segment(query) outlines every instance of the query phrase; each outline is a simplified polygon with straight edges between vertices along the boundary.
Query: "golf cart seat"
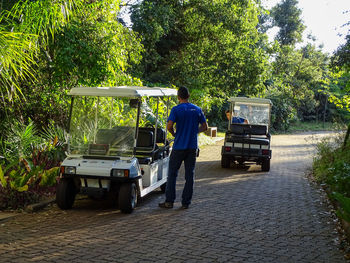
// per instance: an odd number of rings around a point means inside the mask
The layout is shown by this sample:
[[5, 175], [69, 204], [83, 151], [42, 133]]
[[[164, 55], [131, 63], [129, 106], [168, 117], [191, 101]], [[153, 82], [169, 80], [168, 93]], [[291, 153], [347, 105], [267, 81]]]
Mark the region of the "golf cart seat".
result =
[[270, 143], [270, 134], [269, 134], [266, 126], [265, 125], [261, 125], [239, 124], [231, 124], [230, 127], [230, 131], [231, 135], [227, 139], [228, 142], [247, 144], [262, 145], [269, 145]]
[[[136, 146], [136, 155], [138, 158], [140, 164], [148, 164], [155, 160], [156, 160], [162, 157], [165, 150], [165, 147], [160, 147], [156, 144], [154, 144], [155, 137], [154, 134], [154, 128], [142, 127], [140, 127], [139, 130], [138, 138]], [[165, 130], [160, 128], [157, 128], [157, 136], [156, 143], [164, 143], [165, 139]]]
[[260, 125], [242, 124], [231, 124], [230, 127], [230, 132], [236, 135], [267, 135], [268, 131], [267, 130], [267, 126], [265, 125]]

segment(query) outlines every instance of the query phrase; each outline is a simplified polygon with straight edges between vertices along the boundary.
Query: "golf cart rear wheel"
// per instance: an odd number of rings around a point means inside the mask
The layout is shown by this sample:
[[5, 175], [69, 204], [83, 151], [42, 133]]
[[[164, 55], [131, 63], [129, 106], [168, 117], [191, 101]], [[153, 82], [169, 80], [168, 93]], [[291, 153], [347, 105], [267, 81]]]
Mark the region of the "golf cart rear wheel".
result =
[[70, 179], [62, 178], [59, 183], [57, 187], [56, 194], [56, 200], [57, 204], [60, 208], [65, 210], [68, 209], [72, 208], [73, 205], [75, 200], [76, 190], [74, 183], [74, 181]]
[[265, 160], [263, 161], [261, 166], [262, 170], [262, 171], [266, 172], [270, 171], [270, 159]]
[[229, 168], [230, 166], [230, 158], [226, 156], [222, 156], [221, 161], [221, 167], [224, 168]]
[[135, 183], [125, 183], [120, 186], [118, 197], [118, 199], [119, 209], [124, 213], [131, 213], [136, 206], [137, 204], [137, 188]]

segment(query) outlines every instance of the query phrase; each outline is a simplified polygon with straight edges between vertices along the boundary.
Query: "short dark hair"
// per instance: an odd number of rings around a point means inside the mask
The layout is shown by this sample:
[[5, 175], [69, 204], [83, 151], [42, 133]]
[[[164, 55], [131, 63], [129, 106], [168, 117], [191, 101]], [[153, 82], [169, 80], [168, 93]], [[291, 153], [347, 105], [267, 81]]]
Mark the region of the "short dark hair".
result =
[[177, 94], [181, 99], [188, 99], [190, 96], [189, 90], [185, 87], [183, 86], [179, 88]]

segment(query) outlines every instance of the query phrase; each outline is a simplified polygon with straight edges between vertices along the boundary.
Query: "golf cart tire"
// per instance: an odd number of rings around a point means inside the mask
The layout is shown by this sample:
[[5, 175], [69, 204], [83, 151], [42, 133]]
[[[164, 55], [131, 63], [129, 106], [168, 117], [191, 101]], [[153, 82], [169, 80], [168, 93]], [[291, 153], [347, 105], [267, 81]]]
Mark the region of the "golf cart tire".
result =
[[62, 178], [59, 183], [57, 187], [56, 194], [56, 202], [59, 208], [63, 209], [64, 210], [71, 209], [74, 203], [76, 194], [76, 189], [74, 183], [74, 181], [70, 179]]
[[137, 203], [137, 188], [135, 183], [125, 183], [120, 186], [118, 197], [118, 201], [119, 209], [124, 213], [132, 213], [133, 209], [136, 207]]
[[221, 161], [221, 167], [224, 168], [230, 168], [230, 158], [226, 156], [222, 156]]
[[160, 188], [162, 193], [165, 193], [166, 189], [166, 183], [165, 183], [161, 185]]
[[261, 166], [262, 170], [262, 171], [266, 172], [270, 171], [270, 159], [265, 160], [263, 161]]

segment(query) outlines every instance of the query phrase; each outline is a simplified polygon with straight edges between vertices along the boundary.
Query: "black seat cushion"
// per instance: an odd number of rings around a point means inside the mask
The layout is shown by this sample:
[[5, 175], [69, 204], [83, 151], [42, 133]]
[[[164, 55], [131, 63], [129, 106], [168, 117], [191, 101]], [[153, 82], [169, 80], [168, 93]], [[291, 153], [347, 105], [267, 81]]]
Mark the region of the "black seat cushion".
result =
[[[157, 143], [164, 143], [165, 141], [165, 134], [166, 134], [165, 130], [161, 128], [157, 128], [156, 144]], [[141, 130], [142, 131], [151, 131], [154, 135], [155, 131], [155, 128], [149, 127], [139, 127], [139, 134]]]
[[153, 147], [154, 143], [153, 131], [144, 130], [140, 129], [138, 135], [137, 143], [136, 146], [139, 147]]
[[269, 145], [270, 143], [269, 139], [265, 138], [259, 138], [240, 136], [233, 136], [227, 141], [235, 143], [252, 144], [265, 145]]
[[231, 124], [230, 127], [230, 132], [239, 135], [267, 135], [268, 130], [266, 125], [260, 125], [242, 124]]

